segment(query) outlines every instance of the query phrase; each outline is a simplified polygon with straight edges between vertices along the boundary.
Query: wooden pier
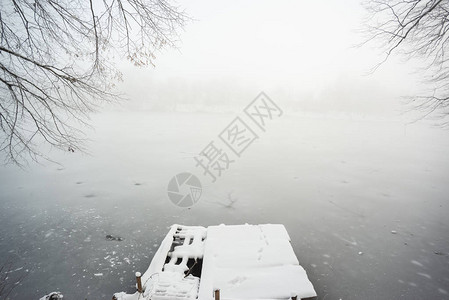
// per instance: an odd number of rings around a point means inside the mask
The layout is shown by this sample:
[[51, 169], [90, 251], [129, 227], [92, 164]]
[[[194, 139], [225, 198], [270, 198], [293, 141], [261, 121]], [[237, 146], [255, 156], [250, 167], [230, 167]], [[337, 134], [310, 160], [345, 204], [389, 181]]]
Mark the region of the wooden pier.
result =
[[305, 299], [316, 297], [315, 291], [304, 269], [300, 266], [291, 246], [289, 236], [283, 225], [236, 225], [228, 226], [222, 225], [209, 227], [173, 225], [155, 255], [148, 269], [143, 275], [136, 273], [137, 289], [136, 294], [115, 293], [113, 299], [120, 300], [135, 300], [139, 299], [154, 300], [223, 300], [264, 299], [268, 300]]

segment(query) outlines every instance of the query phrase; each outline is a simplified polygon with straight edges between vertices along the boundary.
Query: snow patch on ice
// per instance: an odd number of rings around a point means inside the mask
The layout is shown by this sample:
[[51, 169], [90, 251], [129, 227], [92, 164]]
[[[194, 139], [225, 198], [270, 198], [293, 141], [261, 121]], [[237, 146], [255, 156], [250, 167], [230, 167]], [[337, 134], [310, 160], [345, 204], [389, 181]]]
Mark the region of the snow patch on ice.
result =
[[438, 290], [441, 294], [448, 295], [449, 293], [445, 290], [441, 288], [438, 289]]
[[423, 264], [422, 264], [419, 262], [415, 260], [412, 260], [411, 263], [418, 266], [423, 267], [424, 267]]
[[431, 279], [433, 278], [428, 274], [419, 272], [417, 274], [426, 278], [430, 280]]

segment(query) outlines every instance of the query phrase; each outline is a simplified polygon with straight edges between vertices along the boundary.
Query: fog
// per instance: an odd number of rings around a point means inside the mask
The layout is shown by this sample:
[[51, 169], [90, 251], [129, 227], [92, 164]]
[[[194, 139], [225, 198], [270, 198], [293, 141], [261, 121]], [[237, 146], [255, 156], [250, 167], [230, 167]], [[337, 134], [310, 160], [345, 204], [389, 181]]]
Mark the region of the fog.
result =
[[[177, 49], [167, 49], [157, 54], [156, 67], [138, 68], [118, 59], [116, 63], [123, 73], [123, 81], [117, 84], [117, 90], [125, 95], [126, 100], [101, 106], [91, 116], [90, 127], [82, 127], [88, 140], [85, 153], [42, 149], [53, 161], [32, 162], [24, 169], [11, 165], [0, 166], [0, 262], [13, 261], [14, 267], [9, 277], [16, 281], [24, 275], [8, 299], [37, 299], [52, 291], [60, 291], [69, 299], [110, 299], [115, 291], [135, 292], [135, 271], [144, 272], [171, 224], [199, 225], [283, 223], [289, 232], [295, 252], [321, 299], [447, 299], [449, 292], [448, 192], [449, 184], [448, 132], [430, 120], [416, 121], [421, 114], [404, 104], [404, 96], [417, 94], [423, 87], [416, 61], [405, 61], [394, 55], [374, 72], [369, 72], [384, 58], [377, 48], [369, 46], [355, 47], [364, 41], [360, 31], [366, 15], [359, 1], [244, 1], [186, 1], [180, 4], [193, 19], [185, 28]], [[201, 181], [202, 195], [192, 207], [178, 207], [169, 198], [166, 187], [173, 176], [183, 172], [194, 174]], [[213, 181], [195, 160], [212, 140], [235, 161]], [[258, 136], [241, 154], [234, 155], [219, 136], [237, 116]], [[244, 111], [262, 91], [280, 109], [261, 127]], [[104, 239], [106, 235], [120, 236], [122, 241]]]
[[188, 11], [194, 18], [186, 27], [177, 49], [171, 49], [157, 55], [155, 69], [137, 69], [123, 64], [124, 81], [121, 87], [129, 96], [131, 103], [127, 104], [127, 108], [161, 109], [164, 105], [171, 109], [173, 102], [186, 103], [195, 106], [238, 105], [252, 98], [261, 90], [293, 110], [334, 111], [396, 115], [405, 108], [400, 106], [402, 96], [412, 95], [420, 88], [420, 77], [415, 73], [414, 62], [402, 60], [398, 57], [393, 57], [375, 72], [370, 72], [384, 57], [382, 53], [371, 45], [359, 47], [366, 38], [361, 31], [366, 14], [358, 0], [339, 3], [332, 1], [316, 2], [294, 1], [279, 1], [274, 5], [267, 1], [259, 1], [256, 6], [252, 1], [230, 1], [223, 5], [193, 1], [186, 4]]

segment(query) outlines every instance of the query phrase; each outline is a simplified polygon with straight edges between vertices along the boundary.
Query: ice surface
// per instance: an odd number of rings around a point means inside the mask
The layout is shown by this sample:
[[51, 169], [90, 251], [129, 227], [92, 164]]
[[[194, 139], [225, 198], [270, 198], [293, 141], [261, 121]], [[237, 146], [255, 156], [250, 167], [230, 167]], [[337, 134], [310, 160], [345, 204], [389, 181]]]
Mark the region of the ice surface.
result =
[[[353, 115], [287, 113], [252, 146], [213, 185], [190, 156], [197, 154], [236, 114], [207, 114], [155, 113], [142, 111], [135, 113], [104, 113], [92, 116], [96, 132], [88, 137], [94, 141], [88, 145], [91, 155], [55, 153], [55, 159], [64, 165], [64, 171], [51, 164], [34, 165], [26, 172], [12, 166], [0, 169], [0, 257], [17, 259], [14, 268], [26, 265], [31, 271], [11, 294], [12, 299], [31, 299], [57, 289], [70, 299], [110, 299], [113, 292], [135, 285], [135, 271], [144, 272], [167, 232], [167, 227], [175, 223], [196, 224], [283, 223], [287, 228], [300, 263], [304, 267], [318, 294], [329, 299], [448, 299], [449, 268], [447, 263], [449, 244], [447, 233], [449, 229], [448, 207], [449, 181], [449, 131], [420, 122], [406, 125], [400, 120], [372, 118]], [[204, 185], [203, 194], [196, 206], [189, 210], [178, 209], [167, 199], [166, 188], [169, 178], [181, 171], [195, 172]], [[125, 239], [122, 243], [106, 241], [105, 234], [117, 234]], [[228, 203], [227, 196], [233, 190], [232, 199], [238, 199], [231, 208], [221, 205]], [[24, 269], [10, 275], [22, 276]], [[419, 272], [429, 274], [432, 279], [421, 276]], [[269, 93], [273, 100], [283, 99]], [[412, 289], [408, 282], [413, 282], [418, 286]], [[101, 271], [102, 277], [93, 276]]]

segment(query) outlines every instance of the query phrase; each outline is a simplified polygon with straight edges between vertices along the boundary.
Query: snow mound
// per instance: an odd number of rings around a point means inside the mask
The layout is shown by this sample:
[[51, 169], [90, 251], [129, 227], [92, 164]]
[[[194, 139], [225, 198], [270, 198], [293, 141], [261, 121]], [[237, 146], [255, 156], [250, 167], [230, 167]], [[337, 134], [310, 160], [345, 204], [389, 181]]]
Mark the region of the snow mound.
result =
[[63, 294], [62, 294], [59, 292], [51, 292], [51, 293], [40, 298], [39, 300], [59, 300], [63, 298]]

